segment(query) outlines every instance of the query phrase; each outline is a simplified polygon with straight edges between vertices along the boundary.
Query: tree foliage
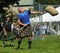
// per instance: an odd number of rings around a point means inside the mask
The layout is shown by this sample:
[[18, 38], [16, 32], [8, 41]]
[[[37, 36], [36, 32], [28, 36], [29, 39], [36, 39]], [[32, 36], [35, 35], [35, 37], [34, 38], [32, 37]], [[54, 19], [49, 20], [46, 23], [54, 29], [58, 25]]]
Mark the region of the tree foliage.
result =
[[35, 2], [43, 4], [47, 4], [58, 5], [60, 4], [60, 0], [34, 0]]
[[3, 13], [4, 13], [3, 7], [9, 7], [9, 5], [14, 5], [12, 4], [17, 3], [18, 5], [18, 0], [0, 0], [0, 12]]
[[3, 19], [1, 20], [5, 20], [6, 13], [7, 11], [3, 9], [4, 7], [8, 8], [8, 11], [10, 9], [9, 5], [13, 6], [13, 4], [17, 3], [15, 4], [19, 4], [18, 1], [20, 0], [0, 0], [0, 20]]

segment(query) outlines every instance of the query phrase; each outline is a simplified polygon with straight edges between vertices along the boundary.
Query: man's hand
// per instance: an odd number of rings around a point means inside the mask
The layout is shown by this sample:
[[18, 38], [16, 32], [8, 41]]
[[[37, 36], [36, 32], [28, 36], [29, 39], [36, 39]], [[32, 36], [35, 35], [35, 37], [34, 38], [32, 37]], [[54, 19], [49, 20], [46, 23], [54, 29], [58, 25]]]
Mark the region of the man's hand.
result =
[[16, 28], [16, 30], [19, 30], [19, 28]]
[[22, 25], [25, 26], [27, 26], [27, 24]]
[[8, 33], [4, 33], [5, 37], [7, 34]]
[[23, 24], [19, 19], [17, 22], [19, 25], [26, 26], [28, 24]]

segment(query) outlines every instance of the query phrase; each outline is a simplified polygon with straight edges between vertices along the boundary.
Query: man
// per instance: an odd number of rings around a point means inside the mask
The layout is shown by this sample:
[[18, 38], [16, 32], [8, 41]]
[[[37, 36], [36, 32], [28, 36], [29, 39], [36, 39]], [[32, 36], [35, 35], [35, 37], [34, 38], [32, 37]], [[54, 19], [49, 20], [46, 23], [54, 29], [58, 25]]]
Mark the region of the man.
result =
[[33, 12], [28, 11], [30, 10], [24, 10], [23, 7], [19, 7], [18, 10], [19, 13], [17, 15], [18, 20], [17, 21], [20, 27], [24, 27], [23, 30], [20, 30], [20, 35], [19, 33], [20, 36], [18, 38], [18, 45], [17, 49], [21, 48], [20, 47], [21, 41], [22, 43], [22, 38], [24, 37], [28, 37], [28, 43], [29, 47], [27, 48], [31, 49], [31, 45], [32, 41], [31, 38], [32, 40], [32, 35], [31, 28], [30, 21], [29, 17], [31, 13], [34, 14], [40, 14], [38, 13], [42, 14], [42, 12], [36, 12], [38, 11]]
[[[3, 43], [5, 48], [6, 44], [6, 41], [10, 38], [12, 37], [11, 32], [12, 31], [11, 28], [12, 25], [10, 21], [9, 23], [10, 19], [10, 17], [7, 17], [5, 22], [3, 24], [3, 30], [4, 34], [4, 38]], [[11, 46], [13, 46], [13, 39], [11, 39], [10, 47]]]

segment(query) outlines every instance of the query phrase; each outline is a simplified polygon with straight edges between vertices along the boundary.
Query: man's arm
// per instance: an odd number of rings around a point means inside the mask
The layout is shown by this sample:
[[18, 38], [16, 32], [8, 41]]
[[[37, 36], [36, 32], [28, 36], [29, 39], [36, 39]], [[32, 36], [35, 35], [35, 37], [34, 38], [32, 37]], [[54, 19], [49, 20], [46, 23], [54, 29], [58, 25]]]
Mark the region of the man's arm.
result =
[[43, 14], [43, 12], [36, 11], [32, 11], [31, 14]]
[[44, 14], [44, 12], [34, 11], [28, 10], [29, 14]]
[[7, 23], [3, 22], [3, 32], [6, 37], [7, 33], [7, 32], [5, 28], [6, 24]]
[[26, 26], [27, 24], [20, 23], [22, 22], [19, 20], [17, 20], [17, 22], [19, 25]]
[[7, 34], [5, 27], [3, 27], [3, 28], [4, 35], [8, 35]]

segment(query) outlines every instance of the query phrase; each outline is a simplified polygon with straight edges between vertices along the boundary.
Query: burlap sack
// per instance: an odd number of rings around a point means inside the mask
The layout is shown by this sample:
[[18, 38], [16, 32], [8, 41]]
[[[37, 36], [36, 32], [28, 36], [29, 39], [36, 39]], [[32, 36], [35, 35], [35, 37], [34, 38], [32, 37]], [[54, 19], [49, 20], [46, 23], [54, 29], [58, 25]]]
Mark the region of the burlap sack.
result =
[[57, 15], [58, 14], [57, 10], [54, 10], [56, 9], [52, 6], [48, 6], [44, 9], [53, 16]]

